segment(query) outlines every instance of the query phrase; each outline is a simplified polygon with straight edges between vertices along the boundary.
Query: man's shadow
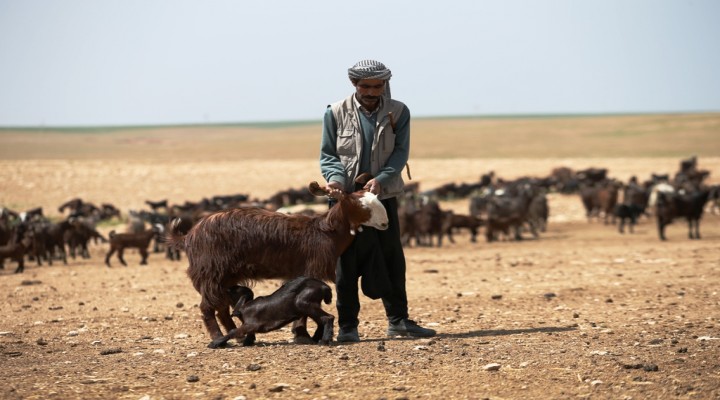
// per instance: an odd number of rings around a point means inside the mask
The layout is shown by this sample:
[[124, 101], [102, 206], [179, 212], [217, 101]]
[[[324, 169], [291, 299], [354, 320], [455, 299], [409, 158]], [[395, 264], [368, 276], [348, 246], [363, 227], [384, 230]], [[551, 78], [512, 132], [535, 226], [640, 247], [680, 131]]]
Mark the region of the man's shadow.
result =
[[539, 328], [507, 329], [487, 330], [480, 330], [456, 333], [439, 333], [432, 337], [424, 338], [401, 336], [382, 338], [378, 338], [364, 339], [363, 342], [374, 342], [398, 340], [407, 340], [430, 339], [441, 338], [439, 339], [452, 338], [457, 339], [479, 337], [490, 337], [523, 334], [546, 333], [553, 333], [574, 331], [578, 329], [577, 327], [541, 327]]
[[[430, 339], [458, 339], [480, 337], [491, 337], [513, 335], [524, 334], [568, 332], [577, 330], [579, 328], [570, 326], [572, 327], [545, 327], [535, 328], [513, 329], [479, 330], [456, 333], [439, 333], [432, 337], [425, 338], [402, 336], [370, 338], [361, 340], [359, 343], [366, 342], [376, 342], [397, 341]], [[283, 342], [270, 342], [258, 341], [253, 346], [297, 346], [298, 344], [287, 341]], [[341, 342], [333, 341], [331, 346], [341, 346], [352, 345], [357, 343]], [[245, 347], [233, 341], [227, 343], [226, 348]]]

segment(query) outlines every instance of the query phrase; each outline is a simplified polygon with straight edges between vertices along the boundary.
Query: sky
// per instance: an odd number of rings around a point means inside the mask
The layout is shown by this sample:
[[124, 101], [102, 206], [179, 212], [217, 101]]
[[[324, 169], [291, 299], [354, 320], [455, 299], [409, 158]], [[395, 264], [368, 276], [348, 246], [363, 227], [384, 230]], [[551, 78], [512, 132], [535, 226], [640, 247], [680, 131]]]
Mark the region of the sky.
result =
[[222, 0], [0, 0], [0, 127], [105, 126], [303, 121], [320, 121], [327, 105], [353, 93], [346, 70], [361, 59], [381, 60], [392, 72], [392, 96], [406, 103], [414, 117], [632, 113], [720, 111], [720, 0], [695, 0], [367, 0], [360, 2], [329, 0], [226, 1]]

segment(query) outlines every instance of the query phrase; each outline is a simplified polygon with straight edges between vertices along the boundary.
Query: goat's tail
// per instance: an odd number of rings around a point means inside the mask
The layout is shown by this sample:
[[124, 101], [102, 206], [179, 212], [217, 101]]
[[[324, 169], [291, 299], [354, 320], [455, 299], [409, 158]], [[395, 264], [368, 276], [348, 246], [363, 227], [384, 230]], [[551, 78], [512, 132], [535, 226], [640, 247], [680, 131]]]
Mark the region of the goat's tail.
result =
[[165, 242], [169, 247], [177, 249], [185, 249], [185, 237], [192, 227], [192, 222], [186, 219], [180, 218], [179, 217], [174, 219], [170, 222], [170, 226], [165, 235]]
[[[113, 239], [116, 235], [116, 234], [115, 230], [111, 230], [108, 234], [108, 238], [111, 239]], [[103, 239], [101, 235], [102, 240]]]
[[331, 304], [332, 300], [332, 290], [328, 285], [324, 285], [323, 288], [323, 300], [325, 303], [326, 304]]

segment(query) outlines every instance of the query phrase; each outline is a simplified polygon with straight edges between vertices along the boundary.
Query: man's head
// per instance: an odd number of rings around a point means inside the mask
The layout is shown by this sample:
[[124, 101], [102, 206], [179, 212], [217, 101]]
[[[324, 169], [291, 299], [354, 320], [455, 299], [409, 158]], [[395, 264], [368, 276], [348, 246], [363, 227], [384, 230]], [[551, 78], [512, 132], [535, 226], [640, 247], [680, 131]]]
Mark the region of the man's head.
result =
[[378, 105], [382, 96], [390, 98], [389, 81], [392, 75], [390, 70], [386, 68], [384, 64], [373, 60], [361, 60], [352, 67], [348, 69], [348, 75], [353, 85], [356, 89], [356, 95], [360, 103], [366, 108], [373, 111]]

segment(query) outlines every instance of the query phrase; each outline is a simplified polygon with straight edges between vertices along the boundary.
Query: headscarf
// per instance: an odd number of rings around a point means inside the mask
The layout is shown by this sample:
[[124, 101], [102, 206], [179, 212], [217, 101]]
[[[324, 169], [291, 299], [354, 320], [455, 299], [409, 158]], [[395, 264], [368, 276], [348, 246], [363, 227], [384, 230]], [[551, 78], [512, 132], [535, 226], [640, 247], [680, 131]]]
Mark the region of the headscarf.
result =
[[348, 69], [348, 75], [351, 80], [375, 79], [384, 80], [386, 81], [384, 95], [385, 98], [390, 98], [390, 88], [389, 81], [392, 75], [390, 70], [381, 62], [373, 60], [363, 60], [358, 62], [352, 67]]

